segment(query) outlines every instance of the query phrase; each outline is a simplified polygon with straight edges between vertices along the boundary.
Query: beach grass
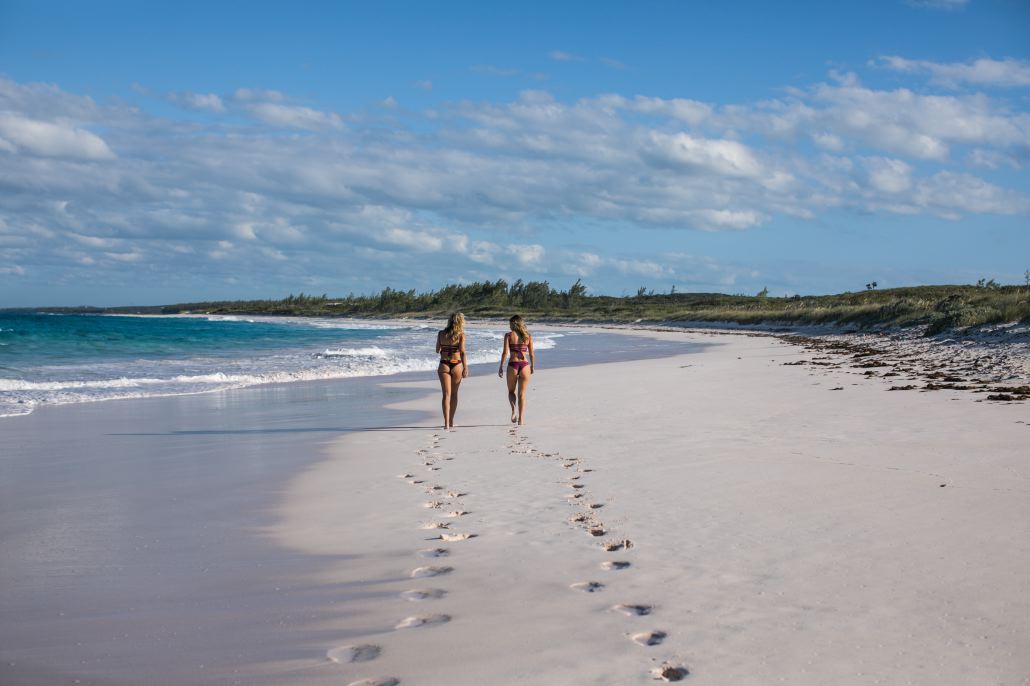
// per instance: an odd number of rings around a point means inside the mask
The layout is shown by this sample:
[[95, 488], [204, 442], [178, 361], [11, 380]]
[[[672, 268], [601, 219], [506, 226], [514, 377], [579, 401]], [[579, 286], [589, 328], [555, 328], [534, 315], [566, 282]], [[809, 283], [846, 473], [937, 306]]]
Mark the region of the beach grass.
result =
[[375, 295], [354, 295], [338, 298], [300, 294], [277, 300], [221, 301], [186, 303], [149, 307], [83, 308], [43, 308], [36, 311], [82, 311], [120, 313], [178, 314], [187, 313], [314, 316], [389, 317], [436, 317], [460, 310], [471, 316], [485, 318], [508, 317], [513, 311], [538, 320], [603, 323], [636, 322], [723, 322], [747, 326], [768, 325], [838, 325], [865, 329], [873, 327], [924, 327], [927, 335], [994, 324], [1030, 321], [1030, 287], [987, 285], [941, 285], [866, 290], [829, 295], [771, 297], [763, 292], [755, 296], [712, 293], [656, 293], [642, 288], [633, 296], [588, 295], [579, 280], [567, 290], [556, 290], [546, 282], [498, 281], [446, 286], [436, 291], [419, 292], [387, 288]]

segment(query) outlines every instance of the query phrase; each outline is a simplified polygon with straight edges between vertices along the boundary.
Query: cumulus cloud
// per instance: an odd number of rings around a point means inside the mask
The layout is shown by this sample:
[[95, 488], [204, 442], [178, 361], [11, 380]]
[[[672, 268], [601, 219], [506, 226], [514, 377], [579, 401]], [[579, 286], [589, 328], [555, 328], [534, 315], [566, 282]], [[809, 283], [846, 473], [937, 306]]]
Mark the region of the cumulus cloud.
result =
[[204, 94], [185, 91], [187, 92], [174, 92], [169, 94], [168, 98], [173, 102], [187, 108], [197, 110], [205, 110], [218, 113], [225, 112], [225, 107], [221, 97], [216, 94]]
[[1030, 62], [1011, 58], [996, 60], [984, 57], [965, 63], [939, 63], [923, 60], [912, 60], [897, 56], [883, 56], [875, 64], [895, 71], [928, 75], [932, 82], [953, 88], [957, 88], [964, 84], [980, 86], [1015, 87], [1030, 87]]
[[246, 105], [245, 109], [256, 118], [268, 124], [279, 127], [304, 129], [316, 131], [330, 129], [343, 129], [343, 122], [340, 116], [335, 113], [319, 111], [308, 107], [281, 104], [276, 102], [261, 102]]
[[746, 146], [736, 141], [721, 139], [706, 139], [692, 136], [685, 133], [665, 134], [657, 132], [650, 132], [642, 148], [643, 154], [659, 164], [671, 164], [685, 169], [718, 174], [730, 177], [760, 177], [764, 172], [763, 168], [752, 151]]
[[65, 122], [53, 122], [36, 120], [10, 113], [0, 112], [0, 146], [10, 151], [16, 148], [35, 156], [66, 158], [89, 160], [106, 160], [116, 157], [105, 141], [97, 135], [84, 129], [76, 127]]

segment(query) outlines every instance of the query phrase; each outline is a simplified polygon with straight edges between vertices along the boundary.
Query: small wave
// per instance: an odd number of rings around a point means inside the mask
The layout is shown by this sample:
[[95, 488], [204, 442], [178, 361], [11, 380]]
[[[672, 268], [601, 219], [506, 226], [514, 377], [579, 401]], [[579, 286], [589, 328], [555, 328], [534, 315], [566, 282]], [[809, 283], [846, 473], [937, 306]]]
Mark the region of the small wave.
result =
[[317, 357], [369, 357], [386, 358], [390, 353], [376, 346], [369, 346], [371, 347], [334, 349], [327, 349], [320, 353], [316, 354]]

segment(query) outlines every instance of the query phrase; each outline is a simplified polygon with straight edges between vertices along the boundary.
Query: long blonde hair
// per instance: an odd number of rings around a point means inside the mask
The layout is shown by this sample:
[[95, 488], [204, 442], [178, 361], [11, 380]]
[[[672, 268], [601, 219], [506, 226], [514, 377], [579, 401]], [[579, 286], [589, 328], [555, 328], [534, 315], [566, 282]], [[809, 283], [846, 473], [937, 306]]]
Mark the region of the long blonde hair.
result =
[[453, 341], [457, 340], [464, 335], [465, 316], [460, 312], [455, 312], [450, 315], [447, 325], [441, 332]]
[[512, 329], [519, 337], [519, 343], [527, 342], [530, 337], [528, 329], [523, 319], [520, 315], [515, 315], [510, 318], [509, 322]]

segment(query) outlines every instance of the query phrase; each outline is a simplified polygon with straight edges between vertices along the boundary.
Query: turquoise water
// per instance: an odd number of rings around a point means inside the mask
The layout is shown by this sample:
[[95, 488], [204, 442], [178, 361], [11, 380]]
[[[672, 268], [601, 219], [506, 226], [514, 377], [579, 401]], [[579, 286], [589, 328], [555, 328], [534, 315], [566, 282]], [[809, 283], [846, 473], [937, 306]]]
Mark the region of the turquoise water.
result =
[[[405, 323], [286, 317], [247, 318], [223, 316], [136, 316], [17, 314], [0, 314], [0, 415], [26, 414], [38, 405], [211, 391], [259, 384], [376, 375], [435, 369], [439, 358], [434, 351], [435, 327], [423, 322]], [[470, 329], [467, 336], [471, 363], [498, 359], [502, 330]], [[559, 332], [538, 337], [537, 348], [553, 347]]]

